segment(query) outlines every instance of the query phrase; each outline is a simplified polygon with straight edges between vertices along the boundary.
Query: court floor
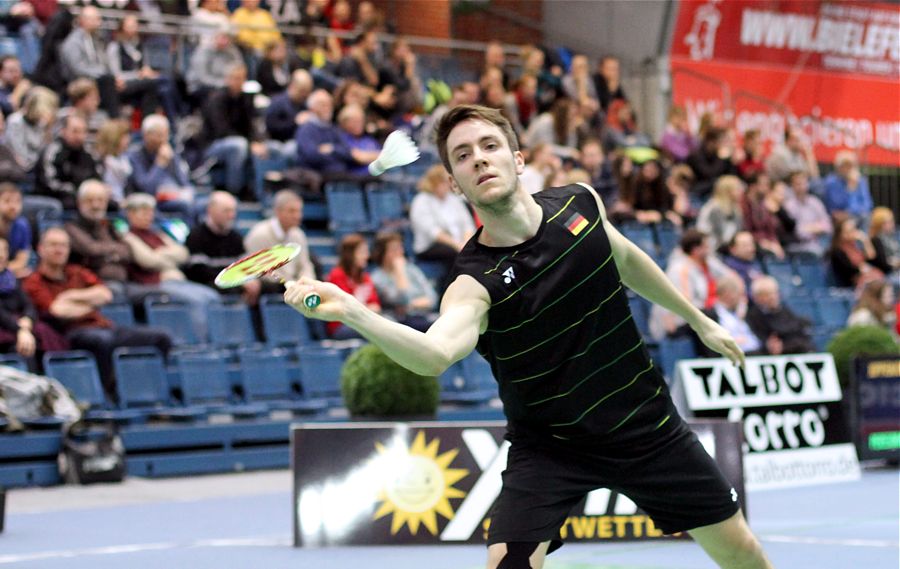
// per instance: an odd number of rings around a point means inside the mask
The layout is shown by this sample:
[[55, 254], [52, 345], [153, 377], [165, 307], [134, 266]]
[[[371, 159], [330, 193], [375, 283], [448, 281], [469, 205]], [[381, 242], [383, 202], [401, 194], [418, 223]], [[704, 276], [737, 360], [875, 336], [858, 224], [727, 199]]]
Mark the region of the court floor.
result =
[[[0, 568], [43, 569], [257, 568], [376, 569], [476, 569], [483, 566], [486, 550], [481, 546], [365, 547], [298, 549], [291, 547], [291, 479], [288, 470], [160, 480], [132, 478], [121, 484], [84, 487], [64, 486], [49, 488], [15, 489], [8, 492], [5, 532], [0, 533]], [[900, 565], [900, 477], [895, 469], [867, 469], [860, 481], [753, 493], [748, 496], [749, 520], [777, 568], [785, 569], [897, 569]], [[546, 569], [703, 569], [715, 567], [694, 543], [679, 541], [581, 545], [571, 543], [549, 557]]]

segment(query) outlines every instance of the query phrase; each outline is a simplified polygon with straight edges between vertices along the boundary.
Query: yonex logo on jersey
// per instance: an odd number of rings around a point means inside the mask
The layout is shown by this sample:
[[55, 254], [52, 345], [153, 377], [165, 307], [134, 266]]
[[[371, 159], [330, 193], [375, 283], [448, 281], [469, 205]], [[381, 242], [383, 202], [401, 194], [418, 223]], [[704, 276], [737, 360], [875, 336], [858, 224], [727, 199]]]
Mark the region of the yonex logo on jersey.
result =
[[504, 278], [504, 284], [510, 284], [515, 277], [514, 271], [512, 267], [508, 267], [502, 274]]

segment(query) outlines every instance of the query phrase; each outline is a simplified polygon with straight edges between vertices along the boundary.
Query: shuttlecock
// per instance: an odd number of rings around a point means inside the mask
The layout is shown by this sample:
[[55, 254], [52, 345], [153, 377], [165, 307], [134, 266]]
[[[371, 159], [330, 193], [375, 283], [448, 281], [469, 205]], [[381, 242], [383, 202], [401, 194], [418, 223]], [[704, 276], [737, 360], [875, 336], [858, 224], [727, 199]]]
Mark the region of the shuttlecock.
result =
[[418, 159], [420, 155], [415, 143], [402, 131], [397, 130], [390, 133], [386, 140], [382, 150], [378, 157], [368, 166], [368, 170], [371, 175], [376, 176], [380, 175], [391, 168], [407, 165]]

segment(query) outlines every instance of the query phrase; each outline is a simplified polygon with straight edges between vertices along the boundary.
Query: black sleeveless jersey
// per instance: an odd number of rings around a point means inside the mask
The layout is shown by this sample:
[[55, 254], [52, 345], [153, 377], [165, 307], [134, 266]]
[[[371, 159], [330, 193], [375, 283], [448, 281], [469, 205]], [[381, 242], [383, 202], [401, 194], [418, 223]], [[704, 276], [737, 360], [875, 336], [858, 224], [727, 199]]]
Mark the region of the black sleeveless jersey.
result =
[[480, 229], [458, 255], [453, 276], [468, 274], [488, 290], [491, 302], [487, 329], [480, 337], [476, 349], [490, 362], [512, 434], [596, 444], [618, 443], [674, 427], [679, 421], [662, 375], [651, 360], [634, 321], [593, 193], [583, 186], [573, 185], [543, 191], [533, 196], [544, 212], [537, 235], [514, 247], [489, 247], [478, 243]]

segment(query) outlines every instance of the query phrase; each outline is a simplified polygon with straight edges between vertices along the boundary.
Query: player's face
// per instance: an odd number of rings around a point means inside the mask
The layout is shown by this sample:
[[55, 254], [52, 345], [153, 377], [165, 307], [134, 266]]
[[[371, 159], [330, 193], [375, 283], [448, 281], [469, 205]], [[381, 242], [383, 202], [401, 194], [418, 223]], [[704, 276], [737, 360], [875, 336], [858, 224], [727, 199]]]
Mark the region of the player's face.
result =
[[453, 189], [463, 193], [475, 207], [488, 207], [506, 200], [516, 192], [519, 183], [518, 175], [522, 173], [524, 166], [524, 158], [520, 151], [512, 152], [506, 139], [500, 128], [490, 123], [477, 119], [469, 119], [458, 124], [451, 132], [447, 140], [448, 153], [451, 167]]

